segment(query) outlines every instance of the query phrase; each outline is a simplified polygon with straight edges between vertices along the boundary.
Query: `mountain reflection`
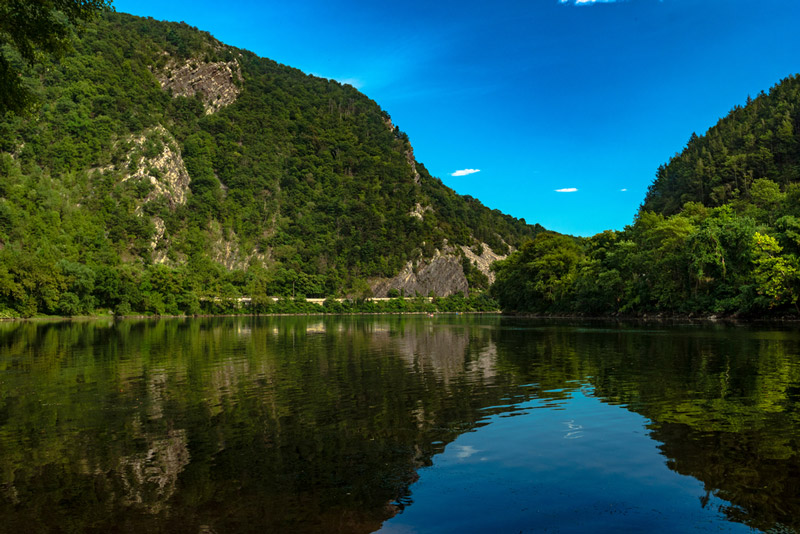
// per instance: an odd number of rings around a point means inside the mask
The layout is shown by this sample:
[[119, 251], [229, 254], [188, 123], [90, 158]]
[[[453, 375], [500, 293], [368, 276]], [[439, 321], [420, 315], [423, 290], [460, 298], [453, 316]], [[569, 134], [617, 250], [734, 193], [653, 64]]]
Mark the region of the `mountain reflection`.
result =
[[371, 532], [399, 510], [419, 467], [429, 464], [434, 453], [479, 419], [477, 410], [501, 397], [502, 391], [484, 387], [492, 372], [491, 330], [465, 325], [455, 327], [401, 319], [333, 320], [287, 318], [275, 319], [169, 320], [38, 324], [10, 323], [0, 325], [2, 417], [0, 426], [3, 531], [58, 530], [67, 525], [80, 531], [110, 530], [211, 532], [278, 531]]
[[461, 434], [485, 424], [488, 415], [505, 413], [527, 400], [560, 401], [587, 384], [595, 397], [645, 416], [671, 470], [699, 479], [706, 487], [696, 506], [705, 506], [711, 493], [731, 504], [723, 510], [729, 519], [760, 529], [800, 529], [800, 470], [798, 466], [799, 334], [791, 331], [762, 331], [740, 328], [612, 326], [537, 322], [496, 317], [242, 318], [0, 324], [0, 507], [2, 532], [38, 531], [303, 532], [372, 532], [409, 504], [417, 472]]

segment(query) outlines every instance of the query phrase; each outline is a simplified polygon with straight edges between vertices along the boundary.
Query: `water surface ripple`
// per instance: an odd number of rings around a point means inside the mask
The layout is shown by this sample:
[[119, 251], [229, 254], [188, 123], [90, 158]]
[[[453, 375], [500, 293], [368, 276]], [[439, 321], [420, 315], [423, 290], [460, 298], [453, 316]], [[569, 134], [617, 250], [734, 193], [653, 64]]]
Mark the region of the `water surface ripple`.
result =
[[0, 532], [161, 532], [224, 533], [255, 532], [395, 533], [532, 532], [800, 532], [800, 332], [793, 328], [720, 325], [665, 325], [516, 319], [491, 316], [292, 317], [143, 320], [0, 324]]

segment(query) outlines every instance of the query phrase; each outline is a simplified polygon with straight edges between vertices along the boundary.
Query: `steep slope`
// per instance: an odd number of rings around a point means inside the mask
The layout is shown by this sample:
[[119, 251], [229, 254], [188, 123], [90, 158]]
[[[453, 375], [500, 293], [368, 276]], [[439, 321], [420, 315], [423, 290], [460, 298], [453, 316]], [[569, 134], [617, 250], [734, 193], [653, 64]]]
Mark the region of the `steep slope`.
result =
[[693, 134], [684, 150], [672, 158], [669, 163], [660, 167], [643, 203], [643, 209], [670, 215], [678, 212], [687, 201], [699, 202], [707, 206], [719, 206], [736, 199], [750, 200], [752, 183], [759, 178], [769, 179], [783, 186], [800, 180], [800, 76], [795, 75], [785, 79], [770, 89], [769, 93], [762, 92], [754, 99], [749, 99], [744, 107], [738, 106], [700, 137]]
[[453, 192], [415, 161], [409, 139], [377, 104], [350, 86], [312, 76], [228, 46], [187, 25], [111, 13], [88, 27], [70, 56], [28, 72], [25, 81], [38, 95], [42, 107], [31, 118], [9, 114], [0, 121], [0, 307], [24, 314], [90, 312], [95, 306], [157, 312], [196, 311], [198, 298], [247, 294], [324, 296], [382, 294], [392, 289], [443, 294], [487, 286], [489, 260], [501, 257], [541, 230]]

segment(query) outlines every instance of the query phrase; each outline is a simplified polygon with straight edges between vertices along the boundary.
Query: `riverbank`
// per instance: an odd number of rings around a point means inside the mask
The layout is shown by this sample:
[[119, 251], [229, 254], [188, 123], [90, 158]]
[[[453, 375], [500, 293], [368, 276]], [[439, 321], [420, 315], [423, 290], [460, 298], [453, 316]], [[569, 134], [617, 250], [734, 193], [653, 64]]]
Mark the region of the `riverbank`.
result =
[[510, 317], [541, 319], [588, 321], [604, 321], [637, 322], [648, 323], [646, 322], [673, 324], [678, 323], [770, 323], [782, 322], [795, 323], [800, 322], [800, 315], [788, 315], [760, 316], [739, 314], [735, 315], [724, 315], [714, 314], [708, 315], [686, 314], [654, 314], [632, 315], [604, 315], [558, 314], [544, 314], [501, 311], [503, 315]]
[[270, 313], [166, 314], [139, 314], [117, 315], [110, 313], [74, 316], [42, 315], [31, 317], [0, 317], [0, 323], [17, 322], [68, 322], [95, 321], [105, 319], [113, 321], [125, 320], [172, 319], [258, 317], [335, 317], [358, 316], [426, 316], [468, 315], [472, 316], [489, 315], [503, 316], [507, 318], [549, 320], [556, 322], [642, 324], [676, 325], [697, 324], [730, 324], [734, 325], [800, 323], [800, 317], [777, 316], [773, 317], [710, 316], [613, 316], [551, 315], [511, 313], [498, 310], [490, 311], [460, 311], [438, 312], [405, 311], [397, 312], [316, 312]]
[[104, 319], [113, 320], [160, 319], [223, 318], [252, 317], [335, 317], [358, 316], [427, 316], [434, 317], [450, 315], [503, 315], [502, 310], [490, 311], [435, 312], [431, 313], [423, 312], [360, 312], [338, 313], [248, 313], [226, 314], [168, 315], [152, 315], [142, 314], [120, 315], [107, 314], [72, 316], [45, 315], [30, 317], [0, 317], [0, 323], [5, 322], [59, 322], [94, 321]]
[[485, 294], [466, 296], [457, 294], [446, 297], [427, 297], [353, 300], [347, 299], [291, 299], [287, 298], [254, 300], [244, 303], [239, 299], [216, 299], [203, 301], [195, 309], [195, 313], [159, 313], [113, 310], [99, 310], [95, 313], [70, 316], [42, 314], [26, 317], [9, 314], [0, 317], [3, 321], [26, 320], [86, 320], [106, 318], [211, 317], [239, 316], [346, 315], [416, 314], [469, 313], [500, 313], [497, 303]]

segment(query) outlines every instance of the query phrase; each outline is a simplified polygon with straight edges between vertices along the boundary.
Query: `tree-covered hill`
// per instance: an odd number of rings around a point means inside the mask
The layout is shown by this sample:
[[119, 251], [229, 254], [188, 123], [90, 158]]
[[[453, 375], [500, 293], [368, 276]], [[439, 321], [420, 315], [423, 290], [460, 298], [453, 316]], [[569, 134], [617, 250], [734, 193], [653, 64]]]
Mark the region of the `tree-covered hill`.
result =
[[20, 57], [14, 66], [25, 73], [22, 82], [40, 105], [33, 113], [0, 116], [0, 313], [13, 315], [89, 313], [98, 308], [159, 313], [197, 312], [200, 299], [241, 295], [337, 296], [370, 294], [371, 288], [392, 286], [391, 278], [406, 269], [413, 275], [446, 257], [463, 264], [462, 278], [474, 289], [488, 285], [479, 259], [506, 254], [541, 230], [453, 192], [416, 162], [408, 138], [373, 101], [350, 86], [311, 75], [223, 44], [193, 27], [106, 12], [88, 25], [74, 43], [74, 50], [57, 60], [27, 67]]
[[752, 198], [752, 185], [756, 179], [766, 178], [784, 187], [800, 179], [800, 78], [796, 75], [785, 79], [770, 89], [769, 93], [762, 92], [754, 99], [748, 98], [745, 106], [738, 106], [700, 137], [693, 134], [684, 150], [658, 169], [656, 179], [650, 187], [643, 204], [643, 209], [669, 215], [679, 212], [687, 201], [699, 202], [707, 206], [719, 206], [738, 199], [748, 201]]
[[584, 240], [543, 233], [506, 259], [496, 264], [497, 280], [491, 290], [504, 309], [551, 314], [616, 315], [678, 314], [764, 316], [800, 315], [800, 115], [800, 76], [792, 76], [733, 111], [703, 136], [692, 135], [687, 147], [660, 169], [634, 222], [622, 231], [607, 231]]

